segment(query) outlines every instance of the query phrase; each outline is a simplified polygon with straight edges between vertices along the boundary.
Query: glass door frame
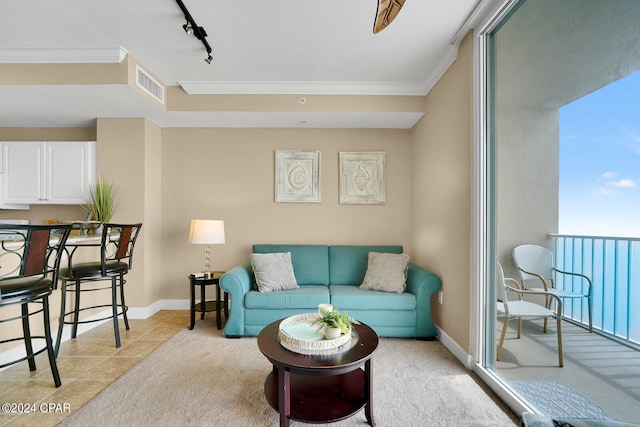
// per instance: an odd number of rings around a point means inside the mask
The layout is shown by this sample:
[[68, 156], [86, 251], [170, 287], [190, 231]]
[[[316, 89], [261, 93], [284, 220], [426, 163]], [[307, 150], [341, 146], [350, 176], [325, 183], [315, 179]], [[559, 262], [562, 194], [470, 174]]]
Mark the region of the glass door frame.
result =
[[517, 414], [534, 411], [507, 387], [495, 371], [495, 331], [496, 327], [495, 294], [494, 282], [495, 278], [495, 268], [488, 267], [496, 264], [496, 154], [494, 104], [494, 69], [493, 64], [495, 56], [492, 40], [493, 35], [524, 0], [503, 0], [483, 17], [476, 27], [476, 33], [474, 39], [474, 164], [474, 209], [472, 269], [473, 295], [473, 319], [472, 338], [473, 344], [471, 369]]

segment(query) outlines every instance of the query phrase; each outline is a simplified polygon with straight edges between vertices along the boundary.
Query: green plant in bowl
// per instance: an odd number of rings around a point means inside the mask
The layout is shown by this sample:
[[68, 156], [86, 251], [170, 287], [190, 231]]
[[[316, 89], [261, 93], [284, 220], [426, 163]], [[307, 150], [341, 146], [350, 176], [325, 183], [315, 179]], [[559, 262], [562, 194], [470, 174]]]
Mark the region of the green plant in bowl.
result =
[[89, 192], [89, 197], [86, 204], [82, 208], [87, 212], [89, 219], [103, 223], [109, 222], [115, 209], [113, 195], [114, 197], [114, 186], [112, 182], [107, 182], [99, 178], [96, 184]]
[[352, 324], [360, 324], [358, 321], [350, 317], [346, 311], [341, 313], [335, 308], [332, 310], [323, 312], [323, 314], [318, 316], [318, 318], [312, 323], [315, 324], [320, 325], [320, 328], [336, 328], [340, 329], [342, 333], [349, 333], [351, 328]]

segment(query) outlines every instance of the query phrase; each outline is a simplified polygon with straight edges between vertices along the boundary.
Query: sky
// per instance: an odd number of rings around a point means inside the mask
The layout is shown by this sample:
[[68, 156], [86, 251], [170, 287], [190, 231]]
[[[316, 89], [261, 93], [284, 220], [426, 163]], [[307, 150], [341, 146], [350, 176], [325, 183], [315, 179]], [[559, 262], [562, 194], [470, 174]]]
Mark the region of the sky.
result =
[[636, 72], [565, 106], [560, 111], [560, 179], [559, 202], [559, 234], [629, 237], [640, 238], [640, 72]]

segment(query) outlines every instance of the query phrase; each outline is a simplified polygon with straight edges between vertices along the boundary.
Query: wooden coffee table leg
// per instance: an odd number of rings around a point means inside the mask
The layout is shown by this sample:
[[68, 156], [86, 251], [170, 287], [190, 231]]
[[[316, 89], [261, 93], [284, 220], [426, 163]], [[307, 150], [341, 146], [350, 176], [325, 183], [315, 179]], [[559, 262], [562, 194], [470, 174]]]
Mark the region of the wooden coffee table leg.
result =
[[279, 368], [278, 371], [279, 403], [280, 423], [280, 427], [289, 427], [289, 419], [291, 407], [290, 400], [290, 373], [288, 369], [284, 368]]
[[365, 371], [364, 384], [364, 392], [366, 401], [365, 408], [365, 415], [368, 423], [373, 427], [375, 426], [375, 422], [373, 418], [373, 408], [372, 406], [373, 402], [372, 379], [372, 363], [371, 358], [365, 362], [365, 366], [364, 373]]

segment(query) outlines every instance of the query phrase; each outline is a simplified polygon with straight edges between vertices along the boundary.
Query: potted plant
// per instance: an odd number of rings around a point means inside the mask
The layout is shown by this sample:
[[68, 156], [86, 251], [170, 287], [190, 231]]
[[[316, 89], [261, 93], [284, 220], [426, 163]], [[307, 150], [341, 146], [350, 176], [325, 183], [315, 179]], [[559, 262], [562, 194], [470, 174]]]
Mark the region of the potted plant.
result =
[[348, 312], [339, 313], [339, 310], [335, 309], [328, 311], [323, 311], [313, 323], [320, 325], [320, 328], [324, 328], [324, 334], [326, 339], [334, 339], [338, 337], [342, 334], [346, 334], [350, 333], [352, 324], [359, 324], [358, 321], [348, 316]]
[[113, 182], [107, 182], [99, 178], [95, 186], [89, 190], [89, 196], [87, 202], [83, 207], [87, 214], [87, 220], [97, 221], [101, 223], [105, 223], [110, 221], [115, 209], [113, 197], [114, 193]]

